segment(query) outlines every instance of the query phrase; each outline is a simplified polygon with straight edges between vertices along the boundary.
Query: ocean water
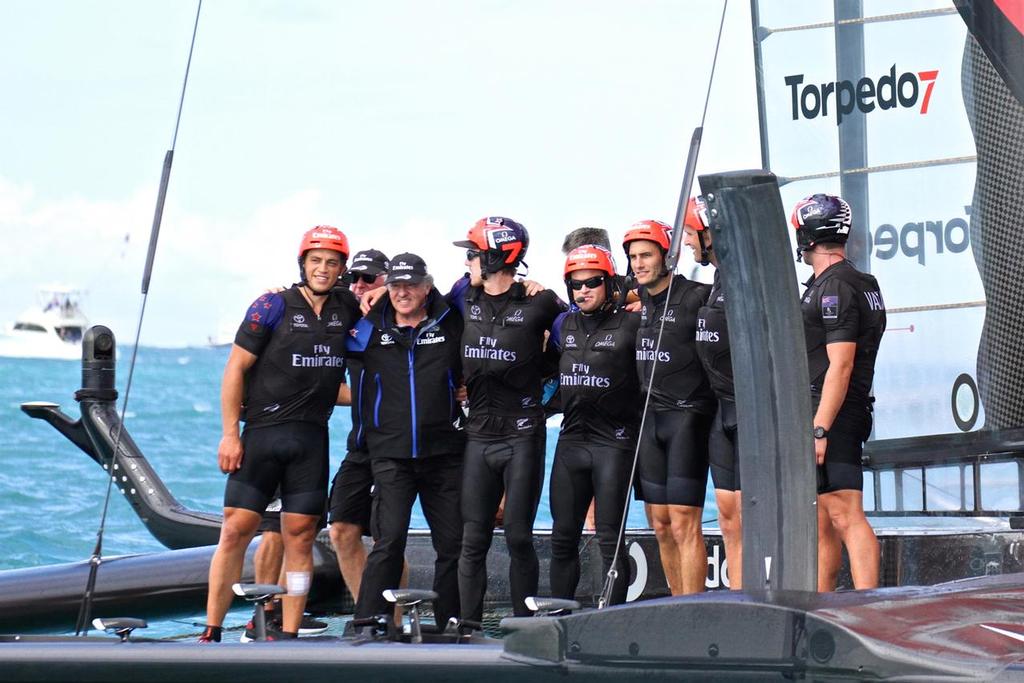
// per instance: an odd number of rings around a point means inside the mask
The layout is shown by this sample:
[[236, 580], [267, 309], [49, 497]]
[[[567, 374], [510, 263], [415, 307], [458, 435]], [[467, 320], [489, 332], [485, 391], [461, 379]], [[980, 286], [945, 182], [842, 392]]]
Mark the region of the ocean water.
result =
[[[0, 358], [0, 549], [0, 570], [87, 559], [92, 552], [107, 485], [101, 468], [44, 421], [31, 419], [19, 409], [26, 401], [49, 401], [61, 404], [63, 411], [76, 420], [80, 413], [72, 395], [82, 382], [79, 362]], [[221, 374], [229, 351], [225, 348], [193, 348], [173, 349], [144, 347], [139, 350], [125, 421], [125, 426], [175, 496], [189, 508], [220, 511], [225, 479], [216, 466], [216, 450], [220, 435], [219, 394]], [[106, 523], [103, 553], [109, 555], [162, 550], [162, 546], [153, 539], [120, 494], [115, 489]], [[344, 456], [344, 444], [351, 424], [348, 408], [338, 407], [330, 422], [332, 476]], [[121, 410], [131, 348], [123, 345], [116, 376]], [[536, 527], [551, 528], [546, 479]], [[647, 526], [641, 504], [631, 503], [629, 527]], [[557, 426], [550, 426], [547, 465], [550, 470], [557, 437]], [[418, 507], [414, 512], [412, 526], [427, 527]], [[711, 497], [705, 517], [715, 517]]]

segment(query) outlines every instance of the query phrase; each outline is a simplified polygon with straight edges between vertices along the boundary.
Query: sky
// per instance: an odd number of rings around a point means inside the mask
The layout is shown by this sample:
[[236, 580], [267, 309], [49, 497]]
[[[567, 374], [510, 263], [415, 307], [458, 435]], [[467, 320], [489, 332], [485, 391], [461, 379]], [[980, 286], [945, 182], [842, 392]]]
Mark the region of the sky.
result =
[[[354, 250], [412, 251], [423, 256], [440, 284], [462, 274], [462, 250], [452, 246], [483, 215], [511, 216], [530, 229], [529, 276], [561, 292], [561, 241], [566, 232], [583, 225], [608, 228], [614, 245], [636, 219], [673, 220], [691, 133], [699, 125], [722, 8], [720, 1], [501, 0], [367, 3], [355, 2], [206, 0], [202, 9], [142, 336], [143, 344], [177, 346], [231, 337], [249, 302], [267, 288], [297, 279], [296, 251], [302, 232], [316, 224], [332, 224], [345, 231]], [[189, 1], [5, 1], [0, 29], [0, 276], [0, 325], [33, 304], [37, 288], [58, 283], [88, 290], [82, 307], [92, 322], [109, 325], [124, 345], [134, 336], [141, 302], [140, 282], [164, 153], [170, 148], [196, 6]], [[760, 167], [749, 3], [734, 0], [728, 7], [698, 169], [699, 173]]]

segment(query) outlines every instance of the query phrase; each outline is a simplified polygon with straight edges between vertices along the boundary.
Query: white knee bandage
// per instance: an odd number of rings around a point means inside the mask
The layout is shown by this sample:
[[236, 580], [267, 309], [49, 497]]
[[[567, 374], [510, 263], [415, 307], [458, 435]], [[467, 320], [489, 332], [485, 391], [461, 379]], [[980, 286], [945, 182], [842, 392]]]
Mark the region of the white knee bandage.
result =
[[300, 596], [308, 594], [310, 588], [312, 575], [311, 572], [294, 571], [286, 572], [286, 583], [287, 591], [289, 596]]

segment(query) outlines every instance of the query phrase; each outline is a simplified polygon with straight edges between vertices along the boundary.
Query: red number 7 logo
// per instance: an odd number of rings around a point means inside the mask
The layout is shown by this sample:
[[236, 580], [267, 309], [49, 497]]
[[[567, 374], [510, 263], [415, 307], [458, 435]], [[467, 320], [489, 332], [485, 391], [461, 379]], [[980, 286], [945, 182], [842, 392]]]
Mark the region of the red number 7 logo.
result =
[[505, 264], [511, 264], [515, 263], [518, 256], [522, 250], [523, 244], [519, 241], [514, 241], [516, 242], [506, 243], [501, 245], [501, 250], [507, 252], [511, 252], [505, 259]]

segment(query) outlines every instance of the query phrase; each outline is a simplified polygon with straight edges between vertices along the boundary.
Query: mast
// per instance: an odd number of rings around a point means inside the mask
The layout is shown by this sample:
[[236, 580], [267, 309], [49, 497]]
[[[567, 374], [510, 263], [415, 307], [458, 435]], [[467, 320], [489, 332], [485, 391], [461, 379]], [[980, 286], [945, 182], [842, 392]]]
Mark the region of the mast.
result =
[[[847, 257], [863, 272], [870, 272], [868, 240], [869, 215], [868, 174], [860, 173], [850, 174], [850, 169], [868, 168], [867, 148], [866, 115], [856, 106], [851, 113], [844, 116], [841, 124], [837, 126], [839, 139], [840, 181], [840, 195], [851, 205], [855, 229], [851, 232], [847, 245]], [[862, 0], [834, 0], [836, 65], [837, 69], [836, 80], [856, 83], [865, 74], [864, 59], [864, 29]]]

